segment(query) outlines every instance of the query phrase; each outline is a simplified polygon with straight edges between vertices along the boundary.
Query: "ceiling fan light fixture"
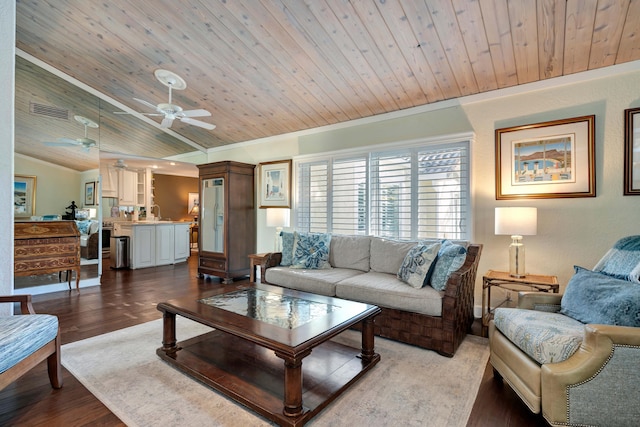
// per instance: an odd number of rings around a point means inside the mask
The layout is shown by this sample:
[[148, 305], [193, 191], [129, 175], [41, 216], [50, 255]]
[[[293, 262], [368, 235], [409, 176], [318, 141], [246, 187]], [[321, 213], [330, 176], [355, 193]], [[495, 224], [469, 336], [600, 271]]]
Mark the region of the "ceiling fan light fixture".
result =
[[155, 77], [164, 85], [174, 90], [182, 90], [186, 89], [187, 85], [184, 79], [183, 79], [178, 75], [170, 71], [162, 69], [156, 69], [154, 72]]

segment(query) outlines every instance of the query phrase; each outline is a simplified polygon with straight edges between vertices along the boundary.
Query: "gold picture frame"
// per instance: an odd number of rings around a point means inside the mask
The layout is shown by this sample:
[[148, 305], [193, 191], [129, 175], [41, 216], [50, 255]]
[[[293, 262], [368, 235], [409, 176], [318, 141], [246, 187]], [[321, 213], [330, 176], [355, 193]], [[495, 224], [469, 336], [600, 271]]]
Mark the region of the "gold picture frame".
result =
[[19, 218], [28, 218], [35, 215], [36, 209], [35, 207], [36, 203], [36, 192], [37, 176], [18, 175], [14, 175], [14, 217]]
[[596, 197], [595, 160], [595, 115], [578, 117], [499, 129], [495, 130], [496, 156], [496, 200], [592, 197]]
[[292, 160], [288, 160], [267, 162], [259, 164], [258, 183], [258, 194], [259, 208], [291, 208], [291, 188], [292, 184], [291, 177]]
[[625, 134], [624, 173], [624, 195], [640, 195], [640, 108], [635, 108], [631, 109], [626, 109], [624, 113]]

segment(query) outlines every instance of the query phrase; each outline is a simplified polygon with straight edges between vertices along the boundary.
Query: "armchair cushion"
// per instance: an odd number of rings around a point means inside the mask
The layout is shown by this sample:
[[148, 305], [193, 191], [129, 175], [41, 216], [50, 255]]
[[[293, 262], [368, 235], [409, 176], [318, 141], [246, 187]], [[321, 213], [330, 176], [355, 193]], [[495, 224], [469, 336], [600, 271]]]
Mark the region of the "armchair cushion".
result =
[[26, 315], [4, 316], [0, 318], [0, 341], [2, 344], [0, 354], [0, 373], [4, 372], [14, 366], [49, 342], [56, 338], [58, 331], [58, 320], [56, 316], [41, 314], [30, 314]]
[[567, 316], [557, 313], [543, 312], [534, 310], [510, 308], [497, 308], [495, 311], [494, 322], [497, 329], [514, 344], [539, 364], [560, 362], [567, 359], [578, 350], [584, 338], [584, 324]]
[[561, 301], [561, 313], [579, 321], [585, 323], [640, 327], [640, 284], [623, 280], [576, 266], [576, 274], [570, 279]]

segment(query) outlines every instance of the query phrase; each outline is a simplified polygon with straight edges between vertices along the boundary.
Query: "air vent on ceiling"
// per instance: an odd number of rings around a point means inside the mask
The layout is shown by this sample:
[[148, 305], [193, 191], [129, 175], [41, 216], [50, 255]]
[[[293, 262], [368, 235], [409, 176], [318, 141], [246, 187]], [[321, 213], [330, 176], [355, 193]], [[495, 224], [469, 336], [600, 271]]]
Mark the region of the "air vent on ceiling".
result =
[[30, 102], [30, 113], [36, 115], [45, 116], [47, 117], [60, 119], [69, 120], [70, 114], [70, 110], [64, 109], [58, 107], [40, 104], [38, 103]]

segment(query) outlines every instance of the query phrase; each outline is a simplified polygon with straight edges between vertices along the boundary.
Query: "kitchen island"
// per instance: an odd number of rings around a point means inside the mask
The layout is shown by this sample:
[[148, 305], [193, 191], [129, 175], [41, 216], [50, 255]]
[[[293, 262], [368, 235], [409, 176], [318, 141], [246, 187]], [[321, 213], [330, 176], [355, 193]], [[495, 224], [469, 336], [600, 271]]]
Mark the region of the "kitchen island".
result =
[[191, 223], [187, 222], [173, 221], [127, 221], [118, 223], [118, 227], [114, 229], [114, 236], [129, 236], [129, 248], [128, 252], [130, 268], [134, 269], [173, 264], [186, 261], [190, 254], [190, 229]]

